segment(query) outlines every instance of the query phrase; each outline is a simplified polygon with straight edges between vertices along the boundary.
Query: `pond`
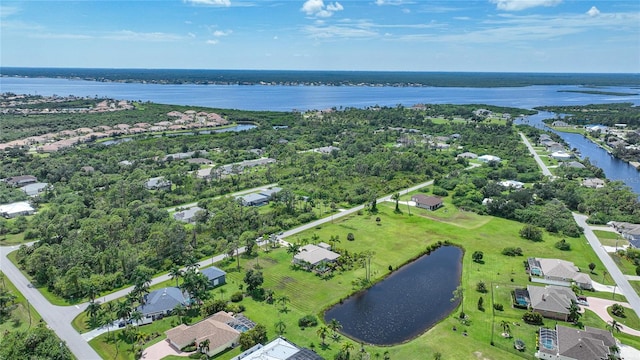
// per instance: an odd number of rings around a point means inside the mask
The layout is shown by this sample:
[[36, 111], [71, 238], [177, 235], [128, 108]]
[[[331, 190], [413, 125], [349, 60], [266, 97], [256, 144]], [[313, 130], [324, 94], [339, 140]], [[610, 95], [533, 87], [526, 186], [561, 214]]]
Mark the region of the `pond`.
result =
[[460, 248], [452, 246], [443, 246], [428, 255], [423, 256], [401, 268], [370, 288], [351, 297], [327, 311], [324, 316], [326, 323], [336, 318], [341, 324], [343, 333], [358, 341], [378, 345], [393, 345], [407, 341], [420, 335], [451, 313], [458, 306], [459, 301], [451, 301], [453, 292], [460, 283], [462, 266], [461, 261], [463, 253]]

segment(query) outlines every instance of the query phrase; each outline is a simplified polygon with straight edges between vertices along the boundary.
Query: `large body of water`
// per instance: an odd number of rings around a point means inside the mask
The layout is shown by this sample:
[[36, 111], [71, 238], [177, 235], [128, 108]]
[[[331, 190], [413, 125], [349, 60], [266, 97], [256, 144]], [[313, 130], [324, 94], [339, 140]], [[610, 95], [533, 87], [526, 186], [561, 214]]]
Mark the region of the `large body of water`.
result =
[[[0, 91], [23, 94], [94, 96], [118, 99], [149, 101], [168, 104], [202, 106], [217, 108], [281, 111], [322, 109], [346, 107], [395, 106], [399, 104], [409, 106], [420, 103], [483, 104], [524, 108], [528, 109], [539, 106], [564, 105], [579, 105], [627, 102], [640, 105], [640, 95], [617, 96], [566, 92], [561, 90], [594, 90], [575, 86], [536, 86], [493, 88], [345, 86], [204, 85], [187, 84], [169, 85], [134, 83], [100, 82], [62, 79], [2, 77], [0, 81]], [[605, 151], [579, 135], [564, 133], [557, 133], [572, 147], [579, 149], [583, 157], [589, 157], [594, 164], [602, 168], [609, 179], [622, 180], [640, 195], [640, 173], [630, 165], [611, 156]], [[624, 93], [639, 93], [639, 88], [621, 87], [606, 87], [597, 90]], [[542, 113], [529, 118], [530, 124], [542, 126], [541, 120], [555, 114]]]
[[454, 291], [460, 283], [462, 251], [459, 247], [445, 246], [403, 267], [366, 291], [357, 294], [328, 310], [325, 314], [325, 322], [335, 319], [341, 323], [343, 332], [356, 340], [378, 345], [391, 345], [401, 343], [416, 337], [445, 317], [458, 306], [459, 301], [451, 301]]

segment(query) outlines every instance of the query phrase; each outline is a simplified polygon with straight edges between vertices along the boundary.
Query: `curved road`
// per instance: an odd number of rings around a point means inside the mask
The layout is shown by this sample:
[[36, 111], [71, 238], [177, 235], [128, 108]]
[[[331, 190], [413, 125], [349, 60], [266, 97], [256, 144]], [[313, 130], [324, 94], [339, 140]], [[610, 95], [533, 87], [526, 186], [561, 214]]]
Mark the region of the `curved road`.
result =
[[[38, 311], [51, 329], [63, 340], [78, 359], [87, 360], [100, 359], [99, 355], [90, 347], [87, 341], [101, 332], [96, 331], [83, 337], [71, 325], [72, 320], [87, 308], [88, 302], [72, 306], [60, 306], [52, 305], [37, 289], [30, 287], [29, 281], [7, 257], [10, 252], [17, 250], [19, 246], [12, 246], [8, 247], [0, 247], [0, 268], [30, 303], [33, 308]], [[364, 205], [360, 205], [284, 232], [278, 237], [281, 239], [304, 231], [364, 209]], [[134, 288], [132, 286], [95, 299], [105, 302], [117, 299], [127, 295]], [[403, 195], [433, 184], [433, 180], [431, 180], [398, 192]], [[200, 266], [210, 265], [224, 259], [226, 255], [222, 254], [199, 262]], [[170, 279], [168, 273], [152, 279], [151, 286]], [[391, 199], [392, 194], [378, 198], [376, 202], [383, 202]], [[481, 165], [479, 164], [472, 164], [467, 170]], [[240, 253], [244, 252], [244, 248], [239, 248]]]

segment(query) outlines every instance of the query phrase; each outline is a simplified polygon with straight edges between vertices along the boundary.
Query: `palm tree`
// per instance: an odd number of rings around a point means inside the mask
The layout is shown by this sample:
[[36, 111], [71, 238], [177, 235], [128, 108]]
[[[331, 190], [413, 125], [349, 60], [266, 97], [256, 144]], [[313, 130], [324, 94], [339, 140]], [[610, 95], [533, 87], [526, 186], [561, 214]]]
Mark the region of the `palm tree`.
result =
[[110, 303], [106, 303], [104, 309], [103, 307], [102, 319], [101, 323], [102, 325], [107, 327], [107, 333], [108, 331], [107, 340], [110, 336], [110, 328], [113, 323], [115, 319], [113, 314], [115, 309], [115, 307], [112, 302], [108, 302]]
[[209, 352], [210, 348], [210, 339], [206, 338], [208, 339], [206, 339], [200, 343], [199, 343], [198, 347], [201, 353], [206, 354]]
[[503, 329], [504, 333], [506, 337], [511, 337], [510, 330], [510, 326], [508, 322], [504, 320], [502, 320], [500, 324], [500, 325]]
[[340, 243], [339, 235], [331, 235], [329, 241], [331, 243], [332, 247], [332, 249], [335, 248], [335, 244], [338, 243]]
[[179, 279], [183, 274], [182, 270], [176, 265], [175, 265], [170, 269], [168, 274], [171, 279], [175, 279], [176, 281], [176, 287], [179, 287]]
[[300, 251], [301, 247], [300, 244], [296, 243], [289, 243], [287, 250], [287, 253], [291, 254], [293, 258], [294, 257], [301, 252]]
[[353, 343], [349, 341], [346, 342], [342, 344], [341, 350], [346, 353], [346, 358], [349, 359], [350, 357], [350, 351], [354, 349], [354, 347], [355, 347]]
[[391, 196], [391, 199], [395, 201], [395, 212], [398, 213], [400, 212], [399, 205], [400, 193], [396, 193]]
[[577, 323], [581, 315], [579, 311], [579, 307], [577, 305], [575, 301], [572, 301], [570, 306], [568, 309], [569, 311], [568, 320], [574, 322], [572, 323]]
[[187, 271], [197, 269], [200, 265], [195, 257], [191, 256], [186, 260], [185, 265]]
[[316, 332], [319, 337], [321, 337], [321, 342], [322, 346], [326, 346], [325, 339], [328, 334], [329, 330], [326, 326], [322, 326]]
[[143, 315], [140, 311], [136, 310], [135, 310], [131, 312], [130, 318], [137, 323], [135, 324], [138, 325], [139, 325], [139, 323], [142, 319]]
[[126, 320], [130, 317], [132, 310], [131, 304], [126, 300], [117, 303], [116, 310], [116, 316], [121, 319]]
[[286, 325], [283, 320], [279, 320], [279, 321], [275, 323], [275, 328], [279, 335], [281, 335], [285, 332], [286, 328]]
[[335, 333], [337, 333], [341, 328], [342, 330], [342, 326], [340, 322], [334, 318], [329, 322], [330, 323], [326, 326], [330, 329]]
[[93, 301], [91, 302], [90, 302], [85, 311], [89, 316], [91, 324], [96, 324], [97, 318], [101, 311], [101, 303], [99, 302]]
[[224, 294], [226, 293], [226, 289], [225, 289], [222, 287], [218, 290], [220, 294], [222, 300], [224, 300]]
[[280, 312], [286, 312], [287, 310], [287, 305], [286, 307], [287, 302], [290, 302], [290, 298], [288, 296], [284, 295], [278, 297], [277, 301], [281, 306]]
[[172, 313], [178, 316], [179, 321], [182, 323], [184, 322], [184, 318], [183, 317], [186, 313], [186, 309], [184, 305], [180, 304], [178, 304], [173, 308]]
[[622, 329], [622, 325], [618, 323], [614, 318], [613, 320], [608, 322], [607, 325], [607, 329], [609, 329], [611, 334], [613, 335], [614, 331], [619, 333]]

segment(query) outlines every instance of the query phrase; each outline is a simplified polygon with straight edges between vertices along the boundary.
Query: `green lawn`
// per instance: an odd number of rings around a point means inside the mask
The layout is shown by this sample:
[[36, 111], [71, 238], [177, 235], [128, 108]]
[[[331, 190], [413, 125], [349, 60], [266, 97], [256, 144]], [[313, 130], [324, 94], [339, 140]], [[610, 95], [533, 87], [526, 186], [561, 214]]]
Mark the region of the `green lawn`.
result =
[[602, 245], [609, 246], [621, 248], [621, 247], [629, 244], [630, 243], [617, 233], [600, 230], [593, 230], [594, 234], [598, 237]]
[[624, 307], [624, 317], [615, 316], [612, 312], [612, 308], [610, 306], [607, 311], [617, 322], [627, 326], [633, 329], [640, 330], [640, 320], [634, 310]]
[[[544, 241], [536, 243], [522, 239], [518, 234], [523, 225], [512, 221], [460, 211], [449, 205], [434, 212], [412, 208], [410, 216], [405, 205], [401, 214], [394, 213], [394, 202], [378, 203], [379, 214], [372, 215], [364, 212], [360, 215], [355, 214], [290, 237], [287, 241], [294, 242], [312, 238], [315, 233], [321, 241], [328, 242], [331, 236], [338, 235], [341, 241], [334, 245], [351, 253], [366, 250], [376, 251], [371, 266], [373, 280], [383, 279], [388, 273], [389, 266], [396, 268], [422, 253], [429, 244], [447, 240], [465, 248], [462, 277], [464, 309], [471, 322], [464, 326], [455, 316], [458, 310], [421, 336], [400, 345], [389, 347], [365, 346], [365, 350], [373, 356], [389, 351], [392, 359], [407, 359], [422, 353], [424, 358], [432, 358], [434, 353], [440, 352], [444, 358], [461, 359], [484, 357], [491, 359], [512, 359], [517, 353], [513, 348], [513, 339], [502, 339], [498, 330], [501, 319], [521, 324], [512, 326], [514, 335], [524, 340], [528, 348], [523, 357], [531, 357], [535, 349], [535, 327], [522, 323], [521, 318], [523, 311], [510, 308], [510, 286], [526, 286], [529, 282], [522, 263], [528, 256], [560, 258], [571, 261], [588, 273], [588, 263], [596, 263], [596, 272], [604, 268], [584, 238], [568, 239], [573, 249], [567, 252], [557, 250], [553, 244], [562, 238], [545, 232]], [[246, 308], [245, 315], [254, 321], [266, 325], [270, 340], [276, 336], [275, 323], [281, 319], [287, 326], [284, 336], [298, 345], [314, 348], [323, 357], [331, 359], [344, 341], [351, 341], [342, 336], [338, 343], [328, 339], [326, 348], [320, 348], [320, 339], [316, 334], [317, 328], [301, 330], [297, 325], [298, 318], [310, 314], [322, 319], [323, 311], [355, 291], [351, 281], [364, 275], [364, 269], [360, 268], [336, 274], [326, 281], [309, 272], [290, 269], [291, 256], [283, 248], [266, 253], [260, 252], [258, 259], [241, 257], [242, 271], [237, 272], [235, 261], [228, 260], [216, 265], [228, 272], [224, 295], [225, 299], [240, 289], [245, 272], [257, 264], [261, 266], [265, 279], [264, 287], [274, 290], [276, 298], [284, 295], [290, 299], [285, 313], [279, 310], [280, 306], [272, 305], [246, 298], [241, 302]], [[510, 257], [499, 254], [505, 246], [521, 247], [524, 253], [523, 257]], [[91, 342], [96, 349], [111, 349], [111, 359], [115, 354], [115, 345], [98, 339]], [[480, 294], [475, 291], [476, 283], [482, 280], [491, 288], [490, 293]], [[484, 252], [484, 264], [473, 263], [470, 255], [477, 250]], [[505, 311], [493, 313], [493, 298], [504, 305]], [[241, 350], [235, 349], [218, 356], [224, 360], [237, 355]], [[479, 311], [476, 306], [479, 296], [484, 296], [486, 311]], [[349, 232], [355, 234], [355, 241], [346, 241]], [[212, 293], [217, 297], [222, 296], [216, 288]], [[594, 280], [602, 281], [600, 274], [594, 275]], [[157, 287], [175, 285], [170, 281]], [[381, 219], [379, 225], [375, 220], [377, 216]], [[489, 346], [492, 339], [497, 346]], [[595, 293], [604, 297], [612, 295]], [[140, 329], [148, 332], [146, 325]], [[468, 336], [461, 335], [465, 329]]]
[[7, 234], [3, 235], [0, 239], [0, 246], [10, 246], [19, 245], [28, 242], [24, 240], [24, 233], [20, 233], [18, 234]]
[[633, 262], [627, 259], [616, 254], [610, 253], [612, 254], [609, 254], [619, 268], [622, 272], [623, 274], [630, 275], [636, 275], [636, 270], [635, 272], [636, 267], [633, 263]]
[[33, 326], [37, 325], [41, 320], [41, 318], [37, 311], [31, 307], [29, 305], [24, 297], [6, 276], [0, 272], [0, 287], [5, 288], [17, 297], [14, 302], [17, 306], [11, 313], [10, 318], [0, 318], [0, 335], [6, 331], [21, 330], [27, 330], [30, 325]]

